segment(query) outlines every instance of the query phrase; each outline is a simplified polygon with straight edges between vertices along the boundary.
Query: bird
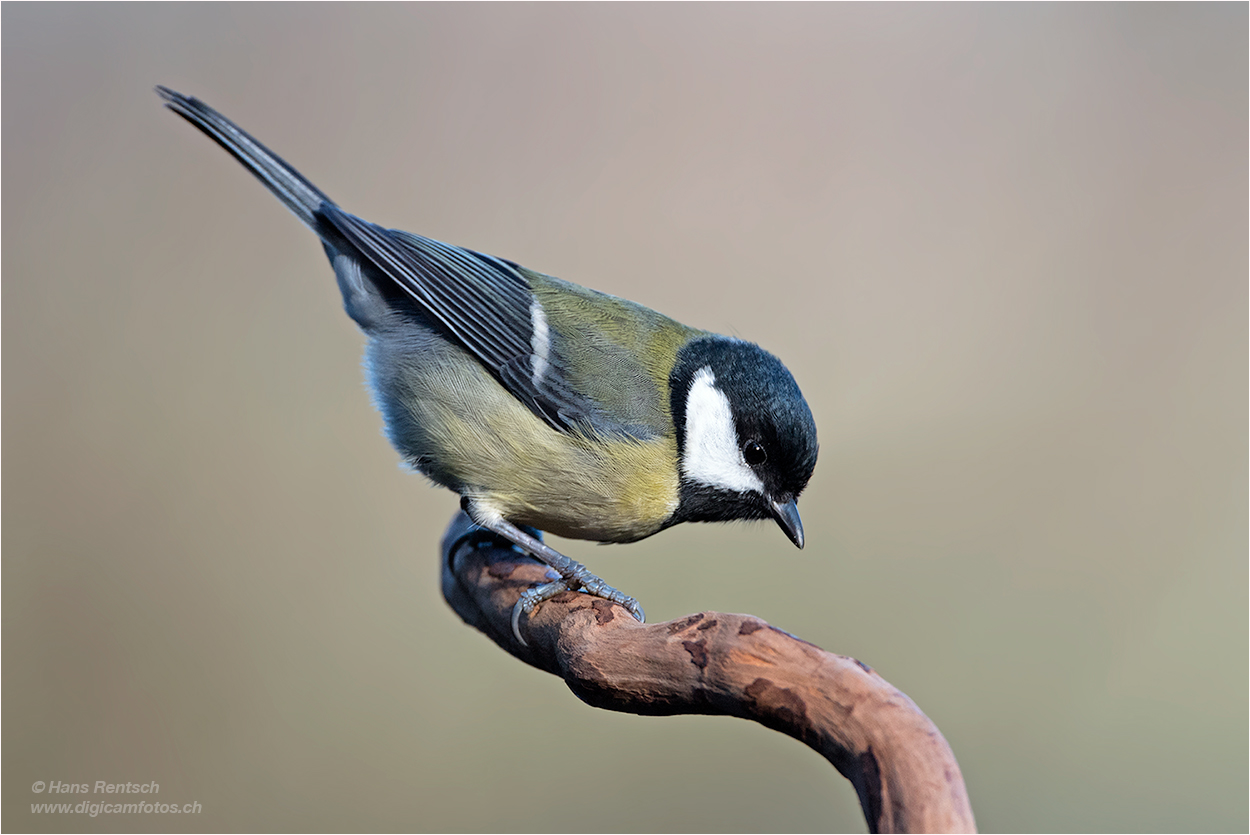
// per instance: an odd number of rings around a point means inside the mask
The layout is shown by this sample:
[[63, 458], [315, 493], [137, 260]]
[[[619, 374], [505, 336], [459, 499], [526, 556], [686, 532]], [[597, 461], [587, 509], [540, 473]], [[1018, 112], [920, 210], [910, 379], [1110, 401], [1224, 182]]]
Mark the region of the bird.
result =
[[364, 369], [389, 440], [410, 468], [461, 496], [461, 506], [473, 522], [549, 566], [558, 576], [522, 592], [512, 611], [511, 630], [522, 645], [521, 619], [560, 591], [581, 591], [621, 605], [640, 622], [646, 618], [639, 603], [542, 541], [541, 533], [598, 542], [631, 543], [683, 522], [774, 519], [793, 544], [802, 549], [805, 535], [796, 502], [814, 472], [819, 447], [813, 415], [794, 377], [779, 359], [752, 342], [687, 326], [642, 305], [555, 278], [498, 257], [368, 222], [340, 208], [300, 173], [230, 120], [198, 99], [158, 85], [165, 106], [210, 137], [260, 180], [320, 240], [333, 269], [346, 311], [367, 337]]

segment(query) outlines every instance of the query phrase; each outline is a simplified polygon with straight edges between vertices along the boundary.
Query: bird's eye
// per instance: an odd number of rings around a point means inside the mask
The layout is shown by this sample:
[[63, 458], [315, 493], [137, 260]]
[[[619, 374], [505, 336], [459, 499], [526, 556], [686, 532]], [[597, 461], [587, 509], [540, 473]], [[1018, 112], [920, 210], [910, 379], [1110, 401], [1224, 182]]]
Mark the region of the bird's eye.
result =
[[754, 439], [750, 439], [744, 443], [742, 450], [744, 459], [748, 465], [755, 466], [764, 463], [767, 458], [767, 454], [763, 446]]

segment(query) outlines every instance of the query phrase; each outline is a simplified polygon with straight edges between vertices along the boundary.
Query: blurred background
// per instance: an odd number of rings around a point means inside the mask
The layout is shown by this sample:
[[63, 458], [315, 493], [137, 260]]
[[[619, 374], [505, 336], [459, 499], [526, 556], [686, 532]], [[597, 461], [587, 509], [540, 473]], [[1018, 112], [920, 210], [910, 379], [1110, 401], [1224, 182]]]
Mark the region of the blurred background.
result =
[[[827, 649], [861, 658], [917, 701], [953, 745], [983, 830], [1242, 830], [1247, 822], [1247, 5], [3, 5], [3, 828], [8, 831], [397, 830], [864, 831], [852, 787], [802, 744], [749, 723], [718, 717], [641, 718], [594, 710], [458, 621], [439, 596], [437, 544], [457, 499], [399, 468], [361, 380], [361, 346], [317, 241], [230, 157], [159, 104], [157, 82], [205, 99], [276, 150], [352, 213], [475, 249], [646, 304], [687, 323], [757, 341], [784, 359], [806, 392], [820, 429], [821, 461], [801, 504], [809, 546], [799, 553], [773, 525], [684, 526], [633, 546], [555, 543], [643, 602], [653, 622], [707, 609], [752, 613]], [[33, 793], [33, 782], [158, 782], [160, 803], [201, 803], [198, 816], [33, 815], [30, 802], [82, 798]]]

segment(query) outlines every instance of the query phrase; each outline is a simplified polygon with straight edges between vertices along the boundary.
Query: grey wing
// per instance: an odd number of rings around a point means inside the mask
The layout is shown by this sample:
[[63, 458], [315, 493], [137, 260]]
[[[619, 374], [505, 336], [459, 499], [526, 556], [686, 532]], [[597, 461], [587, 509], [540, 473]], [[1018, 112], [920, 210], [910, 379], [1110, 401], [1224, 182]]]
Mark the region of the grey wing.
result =
[[416, 303], [447, 337], [473, 355], [500, 384], [542, 420], [560, 432], [579, 427], [612, 434], [622, 431], [594, 401], [573, 391], [561, 369], [566, 366], [547, 330], [546, 319], [526, 280], [510, 262], [399, 230], [388, 230], [347, 213], [328, 202], [317, 213], [358, 252]]
[[[402, 231], [384, 229], [344, 212], [301, 174], [223, 115], [201, 101], [160, 86], [157, 91], [170, 108], [221, 145], [267, 186], [299, 219], [321, 236], [335, 265], [349, 310], [363, 315], [366, 305], [387, 302], [362, 289], [359, 267], [372, 266], [394, 285], [378, 288], [385, 297], [395, 289], [411, 298], [426, 320], [476, 358], [512, 395], [553, 428], [564, 432], [580, 426], [606, 433], [628, 433], [631, 429], [612, 419], [595, 399], [577, 393], [569, 383], [559, 346], [546, 330], [546, 318], [535, 301], [528, 282], [511, 263]], [[338, 258], [347, 258], [353, 267], [342, 270]], [[366, 327], [368, 315], [356, 320]]]

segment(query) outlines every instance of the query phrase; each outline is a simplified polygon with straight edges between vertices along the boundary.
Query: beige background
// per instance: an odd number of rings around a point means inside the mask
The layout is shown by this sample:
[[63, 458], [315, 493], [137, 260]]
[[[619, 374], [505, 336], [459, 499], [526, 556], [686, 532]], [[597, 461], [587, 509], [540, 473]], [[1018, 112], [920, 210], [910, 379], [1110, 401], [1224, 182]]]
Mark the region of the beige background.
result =
[[[816, 413], [823, 453], [802, 507], [809, 546], [798, 553], [772, 525], [686, 526], [632, 547], [562, 543], [663, 620], [706, 608], [753, 613], [826, 648], [860, 657], [915, 699], [952, 742], [984, 830], [1246, 830], [1247, 823], [1247, 6], [1001, 6], [90, 6], [3, 6], [3, 828], [17, 830], [863, 830], [851, 787], [798, 742], [734, 719], [613, 716], [579, 704], [556, 679], [520, 665], [457, 620], [438, 595], [435, 546], [456, 500], [398, 469], [360, 379], [360, 345], [316, 240], [230, 158], [158, 104], [156, 82], [205, 98], [277, 150], [348, 209], [379, 222], [481, 249], [765, 345], [789, 363]], [[158, 781], [163, 803], [201, 802], [199, 817], [32, 816], [35, 782]]]

